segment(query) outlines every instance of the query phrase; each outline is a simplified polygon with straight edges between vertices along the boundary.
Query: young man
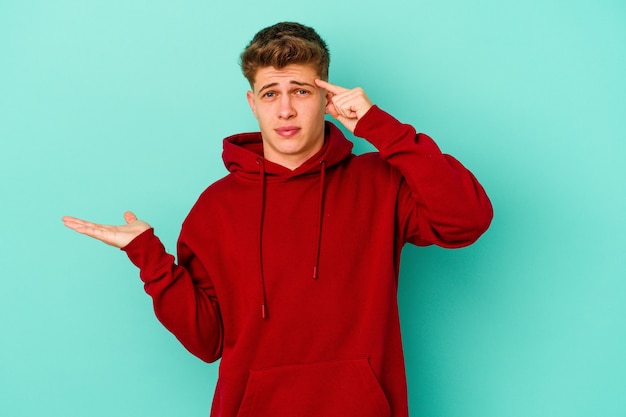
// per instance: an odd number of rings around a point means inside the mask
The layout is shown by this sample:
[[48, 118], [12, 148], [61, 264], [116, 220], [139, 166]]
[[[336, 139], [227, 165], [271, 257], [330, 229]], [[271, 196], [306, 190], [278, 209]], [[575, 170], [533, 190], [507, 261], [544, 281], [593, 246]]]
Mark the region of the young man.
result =
[[[440, 152], [434, 141], [373, 105], [362, 89], [345, 89], [328, 83], [329, 54], [324, 42], [313, 29], [294, 23], [280, 23], [259, 32], [242, 54], [242, 68], [252, 87], [246, 96], [260, 127], [260, 133], [238, 134], [225, 139], [223, 157], [229, 174], [209, 187], [199, 198], [183, 224], [178, 244], [178, 263], [166, 251], [150, 226], [127, 211], [124, 226], [103, 226], [68, 217], [63, 220], [68, 227], [123, 249], [138, 268], [147, 293], [152, 297], [157, 317], [191, 353], [208, 362], [222, 358], [211, 416], [333, 416], [408, 416], [406, 382], [397, 303], [397, 286], [401, 248], [407, 243], [455, 248], [471, 244], [489, 227], [493, 208], [478, 181], [457, 160]], [[328, 112], [356, 136], [369, 140], [380, 152], [356, 156], [351, 153], [352, 145], [335, 125], [323, 119]]]

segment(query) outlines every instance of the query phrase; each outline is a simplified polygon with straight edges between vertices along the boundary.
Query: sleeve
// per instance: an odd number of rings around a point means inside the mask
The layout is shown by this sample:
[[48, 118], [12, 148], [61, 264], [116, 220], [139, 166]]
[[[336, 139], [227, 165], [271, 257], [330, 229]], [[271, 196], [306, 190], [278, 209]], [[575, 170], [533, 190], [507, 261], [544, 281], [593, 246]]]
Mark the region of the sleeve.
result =
[[167, 253], [159, 238], [155, 236], [153, 229], [149, 229], [137, 237], [122, 249], [140, 270], [140, 277], [143, 282], [146, 293], [152, 297], [155, 314], [159, 321], [193, 354], [205, 362], [212, 362], [220, 358], [223, 344], [223, 327], [217, 298], [210, 280], [200, 261], [181, 239], [178, 246], [179, 265], [175, 263], [174, 256]]
[[382, 158], [396, 169], [401, 177], [401, 184], [398, 199], [398, 215], [399, 227], [405, 242], [423, 246], [433, 244], [448, 248], [456, 248], [469, 245], [478, 239], [488, 228], [493, 217], [492, 205], [484, 190], [472, 173], [453, 157], [442, 153], [434, 141], [425, 134], [417, 134], [412, 126], [403, 124], [375, 105], [357, 123], [354, 134], [369, 141], [377, 148]]

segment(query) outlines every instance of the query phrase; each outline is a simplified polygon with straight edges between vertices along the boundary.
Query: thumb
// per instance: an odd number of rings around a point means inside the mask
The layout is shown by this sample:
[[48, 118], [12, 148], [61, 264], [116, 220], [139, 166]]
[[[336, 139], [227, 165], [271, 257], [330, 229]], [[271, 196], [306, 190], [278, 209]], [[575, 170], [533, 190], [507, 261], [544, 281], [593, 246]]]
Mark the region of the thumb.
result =
[[327, 99], [327, 102], [325, 110], [327, 114], [330, 114], [333, 118], [338, 119], [340, 115], [336, 108], [331, 99]]
[[131, 223], [137, 220], [137, 219], [136, 215], [132, 212], [130, 211], [126, 211], [124, 214], [124, 218], [127, 224]]

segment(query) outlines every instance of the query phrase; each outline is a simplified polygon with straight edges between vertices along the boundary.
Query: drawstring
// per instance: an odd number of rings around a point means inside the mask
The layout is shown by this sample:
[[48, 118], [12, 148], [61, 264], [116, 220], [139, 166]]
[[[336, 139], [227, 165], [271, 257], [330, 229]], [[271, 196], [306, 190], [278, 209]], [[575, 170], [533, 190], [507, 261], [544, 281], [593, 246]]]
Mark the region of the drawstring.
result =
[[[259, 277], [261, 288], [261, 316], [264, 321], [267, 317], [267, 305], [263, 261], [263, 232], [266, 184], [265, 183], [265, 168], [263, 158], [258, 157], [256, 161], [260, 166], [261, 198], [259, 224]], [[318, 279], [318, 272], [321, 243], [323, 217], [324, 197], [325, 179], [326, 161], [322, 160], [320, 163], [320, 183], [319, 206], [319, 213], [317, 230], [317, 234], [313, 272], [313, 279]]]
[[260, 216], [259, 225], [259, 275], [262, 295], [261, 314], [262, 319], [267, 319], [266, 294], [264, 278], [263, 257], [262, 251], [263, 245], [262, 243], [263, 239], [263, 232], [265, 197], [265, 170], [263, 158], [257, 158], [256, 162], [260, 165], [261, 196]]
[[320, 188], [319, 207], [318, 228], [317, 233], [316, 250], [314, 262], [313, 273], [313, 279], [318, 279], [318, 272], [320, 253], [321, 240], [323, 217], [324, 189], [325, 183], [325, 177], [326, 163], [323, 159], [320, 163], [321, 168], [320, 173]]

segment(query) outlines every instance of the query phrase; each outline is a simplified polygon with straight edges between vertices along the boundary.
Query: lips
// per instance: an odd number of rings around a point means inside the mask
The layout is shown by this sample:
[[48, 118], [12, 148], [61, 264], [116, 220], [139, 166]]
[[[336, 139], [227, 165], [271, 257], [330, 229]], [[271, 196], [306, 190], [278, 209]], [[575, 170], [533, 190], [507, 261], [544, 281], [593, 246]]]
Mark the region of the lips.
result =
[[295, 135], [300, 131], [300, 127], [290, 126], [283, 126], [285, 127], [280, 127], [275, 129], [276, 133], [281, 136], [287, 138], [291, 137]]

